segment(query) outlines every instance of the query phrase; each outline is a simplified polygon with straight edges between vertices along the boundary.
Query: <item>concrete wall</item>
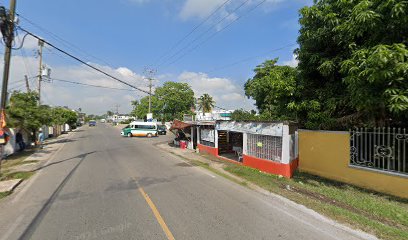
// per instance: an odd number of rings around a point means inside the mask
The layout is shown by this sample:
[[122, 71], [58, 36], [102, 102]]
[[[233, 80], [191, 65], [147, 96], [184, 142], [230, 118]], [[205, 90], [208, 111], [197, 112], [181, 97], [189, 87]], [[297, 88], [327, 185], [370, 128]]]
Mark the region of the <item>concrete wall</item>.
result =
[[200, 152], [205, 152], [214, 156], [218, 156], [218, 148], [208, 146], [200, 144], [197, 144], [197, 148], [198, 148]]
[[375, 171], [355, 168], [349, 166], [350, 158], [350, 137], [348, 132], [307, 131], [299, 130], [299, 171], [306, 172], [316, 175], [377, 191], [386, 193], [401, 197], [408, 198], [408, 177], [403, 177]]
[[265, 172], [277, 175], [281, 175], [287, 178], [291, 178], [298, 165], [298, 160], [296, 159], [292, 161], [288, 164], [281, 163], [263, 159], [260, 159], [252, 156], [244, 155], [243, 156], [243, 165], [258, 169], [264, 172]]

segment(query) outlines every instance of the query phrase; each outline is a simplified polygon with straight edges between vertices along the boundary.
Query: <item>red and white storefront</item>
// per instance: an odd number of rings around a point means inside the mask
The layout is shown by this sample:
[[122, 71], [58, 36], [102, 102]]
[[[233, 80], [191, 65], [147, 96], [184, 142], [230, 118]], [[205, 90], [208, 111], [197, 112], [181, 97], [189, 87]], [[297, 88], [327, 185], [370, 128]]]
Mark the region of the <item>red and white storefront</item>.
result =
[[197, 125], [197, 147], [200, 152], [206, 152], [217, 157], [258, 169], [264, 172], [280, 175], [289, 178], [292, 176], [298, 165], [297, 137], [296, 126], [288, 122], [247, 122], [225, 121], [217, 121], [215, 124]]

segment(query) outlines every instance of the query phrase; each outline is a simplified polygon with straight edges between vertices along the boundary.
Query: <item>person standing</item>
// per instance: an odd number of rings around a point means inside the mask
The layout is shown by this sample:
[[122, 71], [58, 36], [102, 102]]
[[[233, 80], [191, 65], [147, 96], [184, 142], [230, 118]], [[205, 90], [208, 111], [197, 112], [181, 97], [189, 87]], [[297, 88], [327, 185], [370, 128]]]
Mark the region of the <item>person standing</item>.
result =
[[21, 130], [19, 130], [16, 134], [16, 142], [19, 146], [19, 150], [20, 152], [24, 151], [24, 150], [26, 146], [24, 141], [23, 136], [21, 132]]
[[39, 143], [41, 149], [45, 147], [43, 145], [45, 138], [44, 134], [41, 128], [39, 131], [38, 139]]

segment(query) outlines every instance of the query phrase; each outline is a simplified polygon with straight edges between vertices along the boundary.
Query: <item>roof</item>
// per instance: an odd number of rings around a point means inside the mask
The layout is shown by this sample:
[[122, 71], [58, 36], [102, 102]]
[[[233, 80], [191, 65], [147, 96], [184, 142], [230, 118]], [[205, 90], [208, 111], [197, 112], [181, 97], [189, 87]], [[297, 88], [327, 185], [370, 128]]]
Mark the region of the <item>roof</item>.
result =
[[175, 119], [172, 124], [172, 125], [169, 130], [172, 131], [170, 130], [178, 129], [182, 129], [192, 126], [192, 124], [180, 121], [180, 120]]

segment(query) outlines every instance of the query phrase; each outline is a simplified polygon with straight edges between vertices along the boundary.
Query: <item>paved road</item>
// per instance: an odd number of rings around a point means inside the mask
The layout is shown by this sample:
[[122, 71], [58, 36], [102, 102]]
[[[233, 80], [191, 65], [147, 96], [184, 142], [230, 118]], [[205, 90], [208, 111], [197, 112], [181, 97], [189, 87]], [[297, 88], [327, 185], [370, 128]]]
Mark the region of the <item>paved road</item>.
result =
[[19, 189], [15, 195], [0, 203], [0, 239], [183, 239], [358, 239], [362, 236], [329, 223], [295, 207], [276, 197], [265, 196], [211, 173], [204, 169], [190, 166], [178, 158], [155, 147], [152, 143], [162, 141], [166, 138], [121, 138], [118, 129], [104, 124], [91, 128], [85, 127], [70, 136], [71, 140], [60, 149], [45, 167]]

